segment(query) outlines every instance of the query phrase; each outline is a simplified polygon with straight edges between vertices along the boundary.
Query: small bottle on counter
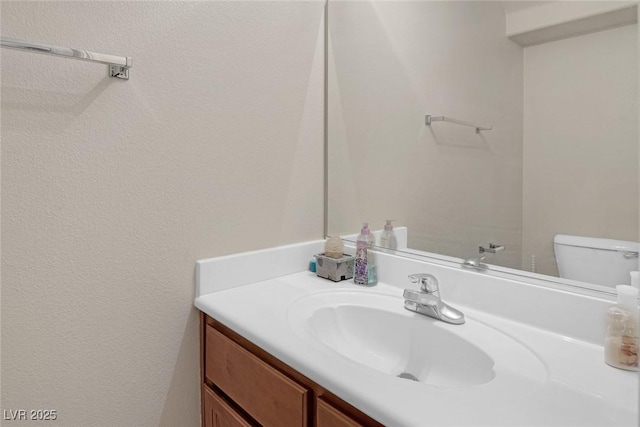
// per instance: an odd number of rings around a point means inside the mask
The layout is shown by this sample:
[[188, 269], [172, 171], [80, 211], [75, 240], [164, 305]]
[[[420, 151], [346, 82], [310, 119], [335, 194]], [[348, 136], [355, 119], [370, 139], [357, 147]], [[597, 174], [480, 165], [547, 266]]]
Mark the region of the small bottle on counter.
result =
[[638, 347], [639, 343], [638, 322], [638, 307], [637, 303], [638, 289], [628, 285], [619, 285], [615, 287], [618, 295], [617, 304], [609, 308], [606, 314], [605, 349], [605, 362], [614, 367], [627, 370], [638, 371]]
[[366, 286], [369, 284], [370, 268], [369, 262], [370, 260], [369, 250], [370, 245], [369, 245], [371, 234], [368, 227], [368, 223], [364, 223], [360, 233], [357, 238], [356, 245], [354, 280], [355, 284]]

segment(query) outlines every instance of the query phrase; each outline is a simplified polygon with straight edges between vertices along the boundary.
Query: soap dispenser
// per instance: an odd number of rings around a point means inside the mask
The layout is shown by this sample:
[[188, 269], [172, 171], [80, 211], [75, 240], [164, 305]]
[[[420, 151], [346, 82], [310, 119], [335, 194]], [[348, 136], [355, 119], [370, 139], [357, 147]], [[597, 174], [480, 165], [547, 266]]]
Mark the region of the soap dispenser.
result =
[[381, 237], [381, 247], [389, 249], [397, 249], [397, 238], [393, 229], [392, 220], [387, 220]]
[[605, 361], [605, 362], [614, 367], [627, 370], [638, 371], [638, 347], [639, 343], [638, 322], [638, 307], [637, 303], [638, 289], [628, 285], [620, 285], [616, 286], [618, 296], [617, 304], [609, 308], [606, 314]]
[[355, 265], [354, 272], [354, 283], [360, 285], [367, 285], [368, 281], [367, 274], [368, 236], [369, 232], [368, 223], [364, 223], [360, 233], [357, 238], [356, 243]]
[[355, 267], [354, 276], [354, 283], [359, 285], [368, 286], [374, 286], [377, 282], [377, 273], [374, 255], [372, 250], [375, 245], [375, 238], [368, 228], [368, 223], [364, 223], [360, 233], [357, 238], [356, 245]]

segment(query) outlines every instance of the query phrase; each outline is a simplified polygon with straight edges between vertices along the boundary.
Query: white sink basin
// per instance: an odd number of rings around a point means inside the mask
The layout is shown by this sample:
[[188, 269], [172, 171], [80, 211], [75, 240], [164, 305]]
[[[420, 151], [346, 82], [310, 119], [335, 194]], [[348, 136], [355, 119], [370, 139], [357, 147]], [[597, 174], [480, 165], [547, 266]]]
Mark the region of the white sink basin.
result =
[[461, 387], [478, 386], [513, 376], [521, 377], [538, 382], [545, 382], [547, 375], [545, 367], [534, 353], [514, 339], [467, 316], [467, 322], [462, 325], [453, 325], [405, 310], [402, 298], [389, 295], [349, 290], [335, 290], [316, 293], [296, 300], [289, 308], [288, 317], [289, 324], [296, 333], [314, 346], [339, 355], [357, 364], [394, 377], [398, 377], [398, 381], [414, 380], [427, 385], [439, 387]]

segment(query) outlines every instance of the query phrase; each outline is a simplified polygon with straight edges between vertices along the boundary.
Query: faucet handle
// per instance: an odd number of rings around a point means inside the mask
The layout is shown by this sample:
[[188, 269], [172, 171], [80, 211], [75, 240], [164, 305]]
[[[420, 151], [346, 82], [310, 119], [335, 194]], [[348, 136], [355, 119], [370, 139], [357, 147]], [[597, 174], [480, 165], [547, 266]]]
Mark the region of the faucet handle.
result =
[[420, 283], [422, 291], [426, 293], [433, 294], [437, 293], [439, 289], [438, 281], [435, 276], [425, 273], [420, 273], [414, 274], [408, 276], [409, 280], [413, 283]]

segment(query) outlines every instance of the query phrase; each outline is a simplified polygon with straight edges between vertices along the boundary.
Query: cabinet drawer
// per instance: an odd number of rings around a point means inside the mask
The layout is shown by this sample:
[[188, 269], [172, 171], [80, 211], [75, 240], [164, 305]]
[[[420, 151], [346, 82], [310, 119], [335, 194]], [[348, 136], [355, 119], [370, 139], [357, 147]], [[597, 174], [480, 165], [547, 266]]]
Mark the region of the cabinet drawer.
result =
[[307, 390], [246, 350], [209, 325], [207, 325], [206, 332], [205, 361], [205, 377], [218, 387], [257, 421], [261, 424], [267, 426], [287, 427], [304, 426], [307, 420]]
[[213, 391], [206, 386], [203, 387], [204, 399], [204, 418], [203, 423], [204, 427], [252, 427], [252, 424], [225, 402], [223, 398], [219, 396]]
[[336, 408], [321, 399], [317, 399], [316, 426], [319, 427], [362, 427], [363, 425], [357, 422]]

